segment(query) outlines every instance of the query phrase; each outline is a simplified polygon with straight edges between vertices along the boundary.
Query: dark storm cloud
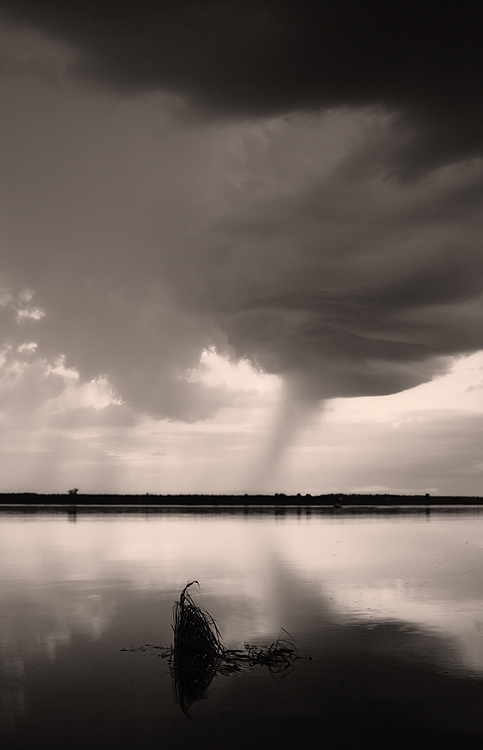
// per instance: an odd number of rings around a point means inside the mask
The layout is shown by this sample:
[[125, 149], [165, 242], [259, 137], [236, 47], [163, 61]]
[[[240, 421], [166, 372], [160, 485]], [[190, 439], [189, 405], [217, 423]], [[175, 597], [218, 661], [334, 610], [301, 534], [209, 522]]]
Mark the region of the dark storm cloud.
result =
[[[141, 95], [125, 97], [87, 86], [65, 74], [65, 45], [56, 53], [52, 41], [29, 30], [27, 44], [18, 30], [9, 55], [17, 64], [4, 67], [0, 80], [0, 92], [4, 106], [0, 123], [2, 259], [8, 271], [2, 314], [7, 342], [14, 347], [36, 341], [38, 355], [51, 364], [62, 354], [85, 382], [105, 375], [117, 395], [139, 414], [191, 421], [204, 418], [235, 399], [223, 388], [209, 388], [186, 377], [199, 362], [202, 349], [211, 346], [235, 358], [246, 357], [262, 369], [284, 377], [295, 400], [386, 394], [412, 387], [444, 372], [453, 356], [483, 348], [482, 165], [475, 159], [438, 168], [416, 180], [400, 180], [393, 171], [407, 156], [409, 126], [380, 106], [366, 106], [372, 100], [381, 102], [390, 87], [380, 85], [378, 97], [368, 94], [373, 79], [343, 88], [344, 67], [336, 66], [328, 90], [315, 86], [321, 75], [306, 77], [311, 99], [294, 85], [288, 68], [279, 67], [279, 93], [253, 73], [251, 100], [242, 84], [224, 90], [232, 80], [230, 34], [248, 34], [242, 23], [238, 30], [232, 3], [159, 5], [160, 28], [166, 42], [155, 55], [170, 55], [171, 64], [157, 62], [150, 79], [142, 69], [142, 41], [152, 33], [141, 10], [127, 22], [121, 7], [115, 25], [106, 9], [75, 6], [30, 5], [19, 3], [16, 18], [43, 28], [79, 47], [78, 64], [98, 78], [126, 89], [131, 68], [131, 89], [159, 86], [190, 95], [215, 114], [232, 113], [239, 120], [176, 119], [170, 97]], [[293, 41], [289, 58], [295, 67], [306, 59], [295, 43], [304, 20], [311, 45], [307, 11], [297, 13], [284, 3], [264, 7], [279, 19], [259, 23], [264, 35], [274, 32]], [[414, 60], [424, 57], [418, 92], [410, 63], [411, 86], [397, 77], [385, 104], [412, 107], [429, 83], [420, 32]], [[186, 39], [197, 26], [205, 56], [229, 60], [210, 76], [194, 41], [190, 66], [185, 62]], [[261, 117], [265, 113], [306, 105], [345, 105], [332, 112]], [[243, 79], [253, 62], [240, 58], [235, 72]], [[224, 29], [223, 35], [203, 20], [209, 11]], [[276, 54], [267, 42], [246, 55]], [[46, 316], [15, 319], [24, 309], [33, 317], [37, 304]], [[241, 14], [255, 12], [255, 5], [236, 5]], [[29, 303], [18, 296], [27, 288], [35, 294]], [[130, 50], [121, 67], [121, 48]], [[51, 56], [64, 62], [48, 65]], [[293, 12], [293, 24], [283, 21]], [[258, 113], [259, 119], [240, 118]]]
[[415, 386], [444, 371], [451, 356], [483, 348], [483, 254], [481, 250], [481, 181], [477, 167], [463, 166], [460, 171], [442, 170], [439, 175], [413, 186], [369, 173], [355, 180], [345, 171], [343, 159], [335, 169], [315, 179], [305, 189], [276, 197], [248, 199], [219, 222], [212, 235], [217, 268], [199, 291], [201, 303], [217, 321], [240, 356], [247, 356], [268, 372], [284, 374], [310, 399], [387, 394]]
[[78, 52], [76, 72], [123, 91], [162, 89], [182, 96], [212, 116], [272, 116], [291, 111], [350, 106], [380, 105], [405, 114], [404, 127], [407, 139], [405, 151], [397, 155], [395, 167], [411, 172], [481, 152], [483, 145], [483, 106], [480, 87], [482, 70], [480, 25], [477, 20], [477, 3], [439, 4], [424, 2], [397, 3], [351, 0], [318, 3], [295, 0], [166, 0], [155, 3], [145, 0], [115, 4], [100, 2], [67, 3], [62, 0], [2, 0], [0, 8], [8, 20], [40, 29], [72, 44]]

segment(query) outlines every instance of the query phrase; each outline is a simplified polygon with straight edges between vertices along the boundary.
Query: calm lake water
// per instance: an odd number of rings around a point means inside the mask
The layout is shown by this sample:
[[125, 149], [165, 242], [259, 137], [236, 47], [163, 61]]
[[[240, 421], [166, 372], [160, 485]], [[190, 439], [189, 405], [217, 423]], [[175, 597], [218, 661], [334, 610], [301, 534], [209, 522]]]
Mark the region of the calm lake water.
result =
[[[290, 747], [399, 748], [481, 747], [483, 736], [483, 515], [476, 511], [393, 515], [302, 512], [298, 514], [246, 513], [54, 514], [0, 514], [0, 746], [7, 748], [161, 748], [286, 748]], [[215, 674], [203, 699], [193, 702], [186, 716], [175, 699], [169, 663], [160, 647], [172, 644], [172, 607], [185, 583], [195, 579], [201, 583], [193, 598], [214, 616], [227, 648], [241, 648], [244, 644], [267, 645], [288, 630], [301, 658], [279, 674], [248, 664], [234, 674]]]

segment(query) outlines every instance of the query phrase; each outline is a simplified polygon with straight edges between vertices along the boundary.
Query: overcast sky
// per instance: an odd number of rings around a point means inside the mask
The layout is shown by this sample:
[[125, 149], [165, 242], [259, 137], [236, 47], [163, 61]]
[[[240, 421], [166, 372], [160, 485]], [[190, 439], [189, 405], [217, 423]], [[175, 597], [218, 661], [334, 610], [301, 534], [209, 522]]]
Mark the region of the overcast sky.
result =
[[483, 494], [483, 378], [483, 101], [481, 95], [481, 40], [470, 2], [426, 11], [425, 3], [335, 2], [327, 6], [295, 0], [177, 0], [112, 4], [53, 0], [0, 0], [0, 205], [2, 229], [0, 255], [0, 491], [62, 492], [75, 486], [86, 492], [266, 492], [308, 493], [373, 491]]

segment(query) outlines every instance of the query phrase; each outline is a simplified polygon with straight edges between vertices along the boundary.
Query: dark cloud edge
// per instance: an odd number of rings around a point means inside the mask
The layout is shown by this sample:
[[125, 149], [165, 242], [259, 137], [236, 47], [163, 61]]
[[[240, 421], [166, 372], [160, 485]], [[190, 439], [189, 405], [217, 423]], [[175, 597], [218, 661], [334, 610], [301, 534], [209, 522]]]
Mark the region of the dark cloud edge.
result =
[[436, 14], [433, 3], [411, 1], [399, 6], [378, 0], [324, 4], [294, 0], [226, 0], [222, 2], [191, 0], [126, 3], [117, 6], [89, 1], [81, 4], [52, 0], [1, 0], [0, 13], [10, 23], [40, 30], [73, 46], [79, 55], [73, 69], [77, 75], [102, 85], [130, 94], [150, 90], [162, 90], [185, 97], [194, 110], [211, 118], [239, 118], [272, 116], [297, 111], [313, 111], [337, 107], [381, 106], [392, 112], [399, 112], [412, 135], [402, 153], [393, 156], [393, 170], [413, 176], [432, 167], [483, 153], [483, 102], [480, 91], [483, 74], [480, 27], [475, 3], [441, 4]]

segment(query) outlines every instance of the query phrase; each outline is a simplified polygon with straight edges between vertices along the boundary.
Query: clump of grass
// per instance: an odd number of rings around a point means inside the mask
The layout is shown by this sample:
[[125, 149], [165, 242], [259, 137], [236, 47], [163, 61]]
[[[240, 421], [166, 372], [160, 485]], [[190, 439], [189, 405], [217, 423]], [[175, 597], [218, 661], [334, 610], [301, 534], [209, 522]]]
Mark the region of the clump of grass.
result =
[[173, 683], [173, 691], [176, 700], [187, 717], [191, 718], [189, 711], [192, 704], [204, 698], [213, 679], [217, 675], [239, 672], [245, 667], [266, 666], [275, 679], [291, 666], [295, 660], [301, 658], [292, 642], [293, 638], [287, 631], [282, 628], [279, 636], [270, 646], [265, 646], [244, 644], [244, 649], [226, 649], [223, 644], [220, 632], [216, 623], [208, 611], [194, 602], [189, 589], [196, 584], [199, 588], [199, 581], [192, 581], [185, 586], [173, 607], [173, 621], [174, 643], [172, 647], [160, 646], [149, 644], [135, 648], [122, 648], [121, 651], [142, 652], [152, 652], [156, 650], [161, 658], [169, 658], [169, 665]]
[[[292, 665], [295, 660], [300, 658], [295, 647], [291, 641], [293, 637], [282, 628], [280, 636], [268, 647], [244, 644], [244, 649], [226, 649], [223, 645], [220, 632], [213, 618], [208, 611], [195, 603], [189, 590], [191, 586], [200, 584], [196, 581], [191, 581], [185, 586], [173, 608], [173, 621], [174, 643], [170, 656], [170, 663], [175, 697], [184, 713], [190, 718], [189, 709], [194, 702], [203, 699], [213, 679], [217, 674], [227, 674], [240, 671], [244, 665], [251, 667], [259, 665], [265, 665], [273, 676], [279, 675]], [[288, 637], [282, 637], [282, 630]]]
[[175, 602], [173, 610], [174, 651], [177, 657], [194, 661], [221, 657], [224, 651], [219, 630], [212, 616], [203, 608], [195, 604], [188, 589], [195, 584], [200, 585], [196, 580], [187, 584], [180, 594], [179, 600]]

